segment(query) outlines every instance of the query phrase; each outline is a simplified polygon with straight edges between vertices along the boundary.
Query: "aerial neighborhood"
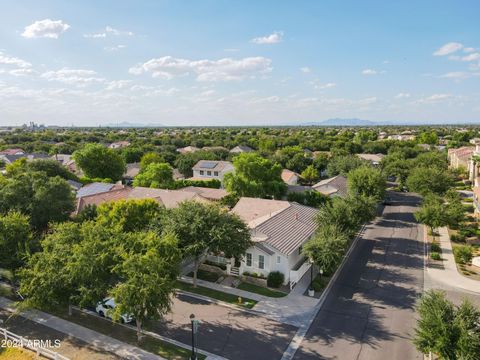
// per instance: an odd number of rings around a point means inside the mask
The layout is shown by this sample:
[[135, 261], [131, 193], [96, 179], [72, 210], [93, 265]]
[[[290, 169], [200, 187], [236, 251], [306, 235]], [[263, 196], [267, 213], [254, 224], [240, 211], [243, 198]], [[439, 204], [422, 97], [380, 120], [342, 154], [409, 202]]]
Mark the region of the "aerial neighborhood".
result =
[[480, 1], [232, 1], [138, 0], [108, 1], [3, 0], [0, 5], [0, 360], [480, 360]]

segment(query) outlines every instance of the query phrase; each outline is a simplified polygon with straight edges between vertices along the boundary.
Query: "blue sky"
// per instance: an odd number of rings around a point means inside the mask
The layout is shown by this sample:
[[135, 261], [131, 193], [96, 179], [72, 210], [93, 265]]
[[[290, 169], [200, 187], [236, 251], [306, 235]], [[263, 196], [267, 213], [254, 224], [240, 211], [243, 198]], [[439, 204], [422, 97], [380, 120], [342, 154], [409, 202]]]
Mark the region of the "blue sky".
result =
[[226, 1], [214, 0], [192, 1], [41, 1], [15, 1], [3, 0], [0, 15], [0, 125], [13, 125], [33, 121], [47, 124], [70, 125], [102, 125], [123, 122], [174, 125], [269, 125], [318, 121], [335, 117], [349, 118], [354, 117], [379, 121], [480, 122], [480, 1], [319, 1]]

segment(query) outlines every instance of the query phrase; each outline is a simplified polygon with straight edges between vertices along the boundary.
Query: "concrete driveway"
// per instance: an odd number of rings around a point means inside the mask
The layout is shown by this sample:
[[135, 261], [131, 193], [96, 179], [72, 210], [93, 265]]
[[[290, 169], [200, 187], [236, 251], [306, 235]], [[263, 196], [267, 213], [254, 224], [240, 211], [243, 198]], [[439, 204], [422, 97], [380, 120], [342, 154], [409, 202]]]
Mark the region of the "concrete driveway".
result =
[[421, 234], [413, 216], [420, 198], [408, 193], [391, 193], [392, 206], [386, 206], [382, 217], [368, 227], [351, 255], [304, 339], [294, 358], [298, 359], [385, 360], [421, 359], [422, 355], [418, 353], [411, 342], [415, 321], [414, 305], [423, 288], [423, 244]]

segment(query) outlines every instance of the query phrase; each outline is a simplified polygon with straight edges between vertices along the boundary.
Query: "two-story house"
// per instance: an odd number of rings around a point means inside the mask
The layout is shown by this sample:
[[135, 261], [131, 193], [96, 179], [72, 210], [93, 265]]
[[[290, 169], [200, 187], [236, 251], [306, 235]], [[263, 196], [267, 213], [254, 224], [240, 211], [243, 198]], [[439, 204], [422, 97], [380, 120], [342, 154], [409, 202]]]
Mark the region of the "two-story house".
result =
[[207, 180], [216, 179], [222, 181], [226, 173], [234, 171], [234, 167], [232, 163], [227, 161], [200, 160], [192, 169], [193, 171], [193, 179], [200, 180]]

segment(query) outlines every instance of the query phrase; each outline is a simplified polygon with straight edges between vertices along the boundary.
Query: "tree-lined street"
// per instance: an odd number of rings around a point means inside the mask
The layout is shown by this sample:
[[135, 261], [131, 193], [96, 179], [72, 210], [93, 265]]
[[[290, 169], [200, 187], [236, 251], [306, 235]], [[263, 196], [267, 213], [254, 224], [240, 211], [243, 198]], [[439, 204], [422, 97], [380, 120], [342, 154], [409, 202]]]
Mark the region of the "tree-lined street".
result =
[[386, 206], [381, 217], [375, 222], [369, 225], [338, 277], [294, 358], [299, 360], [308, 359], [421, 359], [422, 355], [418, 353], [411, 341], [415, 324], [414, 303], [423, 290], [423, 234], [413, 215], [420, 201], [419, 197], [409, 194], [391, 194], [393, 206]]

